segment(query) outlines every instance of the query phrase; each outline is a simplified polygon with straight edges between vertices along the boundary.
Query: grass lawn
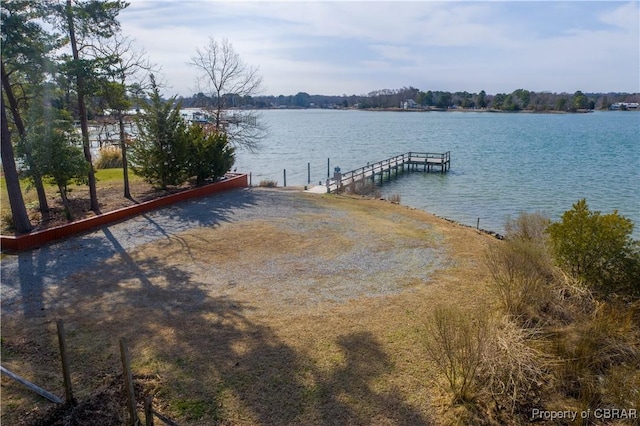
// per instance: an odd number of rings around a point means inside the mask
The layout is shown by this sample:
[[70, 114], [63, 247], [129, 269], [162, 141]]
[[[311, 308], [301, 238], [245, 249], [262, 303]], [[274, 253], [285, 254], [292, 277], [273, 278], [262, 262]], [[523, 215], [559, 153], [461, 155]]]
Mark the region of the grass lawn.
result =
[[[102, 169], [96, 170], [97, 188], [99, 202], [103, 204], [106, 209], [110, 209], [112, 204], [116, 209], [119, 203], [126, 203], [126, 199], [122, 198], [123, 178], [123, 171], [120, 167], [113, 169]], [[21, 179], [21, 185], [24, 201], [33, 224], [37, 224], [41, 218], [38, 210], [38, 200], [36, 191], [31, 185], [28, 179]], [[1, 175], [0, 180], [0, 218], [2, 222], [2, 228], [5, 229], [12, 219], [6, 186], [5, 177]], [[83, 208], [77, 204], [89, 199], [88, 186], [71, 184], [69, 196], [70, 200], [74, 201], [81, 215]], [[61, 200], [56, 186], [45, 182], [44, 186], [50, 208], [55, 212], [61, 209]], [[136, 175], [130, 170], [129, 179], [133, 194], [136, 188], [141, 192], [150, 190], [150, 185], [146, 184], [142, 178]]]

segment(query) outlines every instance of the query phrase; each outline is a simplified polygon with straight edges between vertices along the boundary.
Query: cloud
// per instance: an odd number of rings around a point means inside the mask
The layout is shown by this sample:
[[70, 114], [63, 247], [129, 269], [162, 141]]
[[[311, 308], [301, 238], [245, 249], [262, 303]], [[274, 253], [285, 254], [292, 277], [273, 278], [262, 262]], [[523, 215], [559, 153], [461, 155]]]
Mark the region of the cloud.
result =
[[209, 36], [229, 39], [245, 62], [261, 67], [268, 94], [294, 94], [300, 91], [329, 94], [366, 93], [372, 90], [412, 85], [425, 90], [486, 90], [490, 93], [511, 91], [520, 87], [532, 90], [569, 91], [639, 91], [640, 74], [638, 12], [638, 2], [434, 2], [430, 1], [388, 2], [317, 1], [313, 2], [264, 1], [260, 2], [192, 1], [156, 1], [134, 1], [121, 15], [123, 32], [137, 39], [148, 52], [151, 60], [161, 64], [166, 80], [181, 94], [190, 95], [195, 83], [195, 71], [186, 65], [196, 48], [206, 45]]

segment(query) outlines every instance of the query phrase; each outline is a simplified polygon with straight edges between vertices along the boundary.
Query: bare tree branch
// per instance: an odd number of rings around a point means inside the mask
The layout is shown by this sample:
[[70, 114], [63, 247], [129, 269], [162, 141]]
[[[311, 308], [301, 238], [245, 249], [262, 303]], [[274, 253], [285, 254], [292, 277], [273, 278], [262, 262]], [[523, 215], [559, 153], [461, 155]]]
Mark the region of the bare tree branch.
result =
[[214, 131], [225, 133], [230, 143], [237, 148], [243, 148], [252, 151], [258, 149], [260, 143], [267, 133], [267, 128], [261, 121], [261, 116], [254, 110], [235, 109], [233, 104], [229, 105], [229, 100], [236, 96], [245, 97], [257, 94], [262, 88], [262, 78], [257, 67], [253, 67], [244, 63], [229, 41], [225, 38], [220, 42], [210, 36], [208, 44], [201, 49], [197, 48], [195, 54], [188, 63], [199, 71], [196, 81], [197, 89], [208, 96], [212, 101], [211, 105], [203, 108], [212, 115]]

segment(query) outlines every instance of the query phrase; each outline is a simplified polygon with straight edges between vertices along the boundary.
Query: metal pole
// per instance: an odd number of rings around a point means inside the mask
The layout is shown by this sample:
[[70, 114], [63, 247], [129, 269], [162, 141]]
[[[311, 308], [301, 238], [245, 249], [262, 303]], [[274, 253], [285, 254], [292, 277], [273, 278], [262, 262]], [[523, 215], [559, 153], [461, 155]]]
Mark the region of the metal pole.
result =
[[284, 183], [284, 187], [288, 186], [286, 184], [286, 169], [283, 170]]
[[308, 162], [308, 184], [310, 184], [310, 162]]
[[327, 161], [327, 178], [330, 178], [330, 158], [328, 158]]

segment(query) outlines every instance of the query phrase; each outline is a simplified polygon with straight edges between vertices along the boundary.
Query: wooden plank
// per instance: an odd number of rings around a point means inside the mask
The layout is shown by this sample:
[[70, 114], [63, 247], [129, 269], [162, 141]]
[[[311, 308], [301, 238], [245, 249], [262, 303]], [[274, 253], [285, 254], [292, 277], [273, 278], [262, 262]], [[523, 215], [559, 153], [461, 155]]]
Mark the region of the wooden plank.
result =
[[62, 404], [65, 402], [63, 400], [52, 393], [38, 386], [14, 373], [4, 367], [0, 366], [1, 373], [22, 384], [31, 390], [37, 393], [45, 398], [50, 401], [58, 404]]

